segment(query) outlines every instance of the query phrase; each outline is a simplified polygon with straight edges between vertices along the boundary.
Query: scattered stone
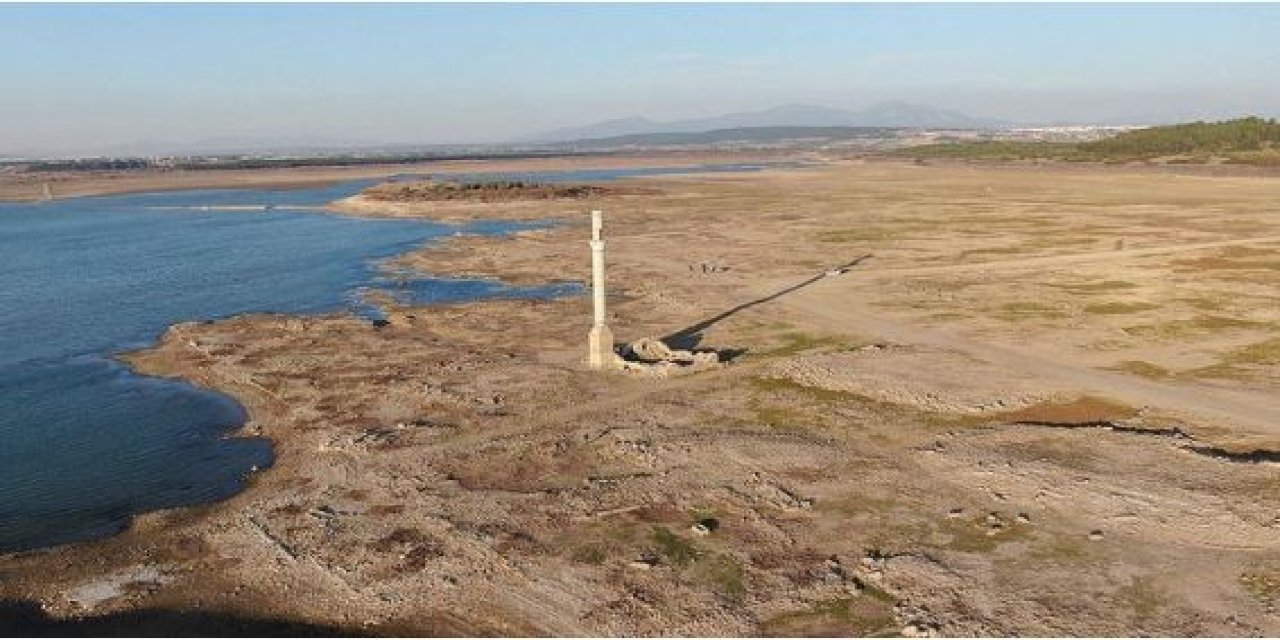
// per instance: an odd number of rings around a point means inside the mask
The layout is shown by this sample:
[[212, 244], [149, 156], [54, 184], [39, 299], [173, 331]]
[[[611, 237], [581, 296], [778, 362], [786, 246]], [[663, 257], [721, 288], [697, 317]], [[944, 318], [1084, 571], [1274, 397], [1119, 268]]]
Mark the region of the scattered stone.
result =
[[166, 567], [155, 565], [141, 565], [113, 573], [79, 585], [64, 594], [67, 600], [84, 609], [92, 609], [107, 601], [127, 594], [131, 589], [145, 584], [151, 589], [172, 582], [172, 578], [168, 575]]
[[699, 520], [698, 524], [706, 528], [710, 532], [717, 531], [721, 524], [717, 518], [707, 517]]
[[632, 561], [628, 565], [630, 568], [640, 570], [649, 570], [659, 564], [659, 560], [656, 555], [646, 554]]

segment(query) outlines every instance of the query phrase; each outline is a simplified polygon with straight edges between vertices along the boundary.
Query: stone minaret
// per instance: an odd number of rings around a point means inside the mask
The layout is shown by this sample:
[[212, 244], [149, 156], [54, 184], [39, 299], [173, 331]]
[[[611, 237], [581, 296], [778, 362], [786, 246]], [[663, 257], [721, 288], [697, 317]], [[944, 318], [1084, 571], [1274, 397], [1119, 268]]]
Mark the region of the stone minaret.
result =
[[592, 264], [593, 324], [589, 333], [588, 365], [593, 369], [607, 369], [615, 366], [617, 357], [613, 349], [613, 336], [606, 324], [605, 264], [604, 260], [605, 242], [602, 237], [603, 218], [602, 211], [591, 211], [592, 227], [592, 236], [589, 243], [592, 251]]

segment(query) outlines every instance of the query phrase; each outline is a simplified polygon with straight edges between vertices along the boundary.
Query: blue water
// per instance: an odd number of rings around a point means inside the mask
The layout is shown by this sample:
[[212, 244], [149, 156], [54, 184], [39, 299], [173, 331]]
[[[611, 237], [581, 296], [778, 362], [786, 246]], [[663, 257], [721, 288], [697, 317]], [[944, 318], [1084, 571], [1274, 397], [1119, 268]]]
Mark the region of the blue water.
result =
[[[270, 442], [231, 434], [247, 417], [233, 399], [177, 381], [136, 375], [111, 357], [113, 353], [149, 345], [171, 324], [251, 312], [318, 313], [345, 309], [362, 316], [377, 315], [363, 298], [369, 290], [385, 291], [404, 301], [445, 302], [502, 297], [551, 297], [581, 293], [577, 283], [550, 283], [542, 287], [512, 288], [496, 282], [380, 273], [375, 263], [437, 237], [455, 233], [501, 234], [535, 225], [489, 221], [460, 226], [418, 221], [357, 219], [306, 210], [204, 211], [192, 207], [239, 205], [315, 207], [359, 191], [372, 182], [353, 182], [300, 190], [211, 190], [71, 199], [37, 204], [0, 204], [0, 552], [29, 549], [108, 535], [127, 527], [133, 514], [221, 499], [240, 491], [251, 473], [273, 463]], [[673, 168], [473, 175], [466, 179], [590, 181], [685, 171]], [[734, 165], [710, 170], [754, 170], [756, 166]]]
[[148, 345], [171, 323], [251, 312], [315, 313], [344, 309], [367, 314], [360, 291], [385, 288], [405, 300], [452, 301], [487, 297], [550, 296], [577, 293], [576, 284], [512, 289], [488, 280], [380, 279], [373, 263], [441, 235], [459, 232], [495, 234], [526, 226], [491, 222], [459, 227], [415, 221], [365, 220], [301, 211], [213, 212], [172, 209], [176, 207], [246, 204], [318, 205], [364, 188], [363, 182], [297, 191], [200, 191], [77, 199], [30, 205], [0, 205], [0, 551], [13, 551], [111, 534], [128, 525], [131, 514], [224, 498], [240, 490], [251, 470], [271, 465], [271, 445], [262, 439], [226, 437], [245, 420], [244, 411], [231, 399], [178, 381], [136, 376], [109, 356], [116, 351]]

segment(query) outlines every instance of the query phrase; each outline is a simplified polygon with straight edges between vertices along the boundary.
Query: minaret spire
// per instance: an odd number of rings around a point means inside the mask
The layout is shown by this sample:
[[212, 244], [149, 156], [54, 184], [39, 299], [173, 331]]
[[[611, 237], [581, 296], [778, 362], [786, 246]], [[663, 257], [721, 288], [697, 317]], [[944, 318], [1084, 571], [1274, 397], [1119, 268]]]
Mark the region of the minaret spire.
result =
[[604, 260], [605, 242], [602, 236], [603, 226], [603, 213], [598, 210], [591, 211], [592, 235], [589, 244], [592, 251], [592, 273], [593, 323], [589, 333], [589, 342], [588, 363], [591, 368], [598, 370], [612, 368], [616, 365], [618, 359], [614, 351], [612, 331], [607, 327], [605, 276], [605, 264]]

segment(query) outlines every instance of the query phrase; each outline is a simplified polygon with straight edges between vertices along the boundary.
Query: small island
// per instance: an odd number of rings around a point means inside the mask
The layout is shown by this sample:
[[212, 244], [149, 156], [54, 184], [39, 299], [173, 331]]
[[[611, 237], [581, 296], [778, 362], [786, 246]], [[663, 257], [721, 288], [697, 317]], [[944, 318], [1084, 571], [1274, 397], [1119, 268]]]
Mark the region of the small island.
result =
[[563, 200], [582, 200], [599, 197], [653, 193], [653, 189], [583, 184], [552, 184], [535, 182], [511, 181], [460, 182], [437, 180], [383, 183], [364, 190], [361, 194], [365, 199], [380, 202], [410, 203], [419, 202], [473, 202], [490, 203], [524, 201]]

